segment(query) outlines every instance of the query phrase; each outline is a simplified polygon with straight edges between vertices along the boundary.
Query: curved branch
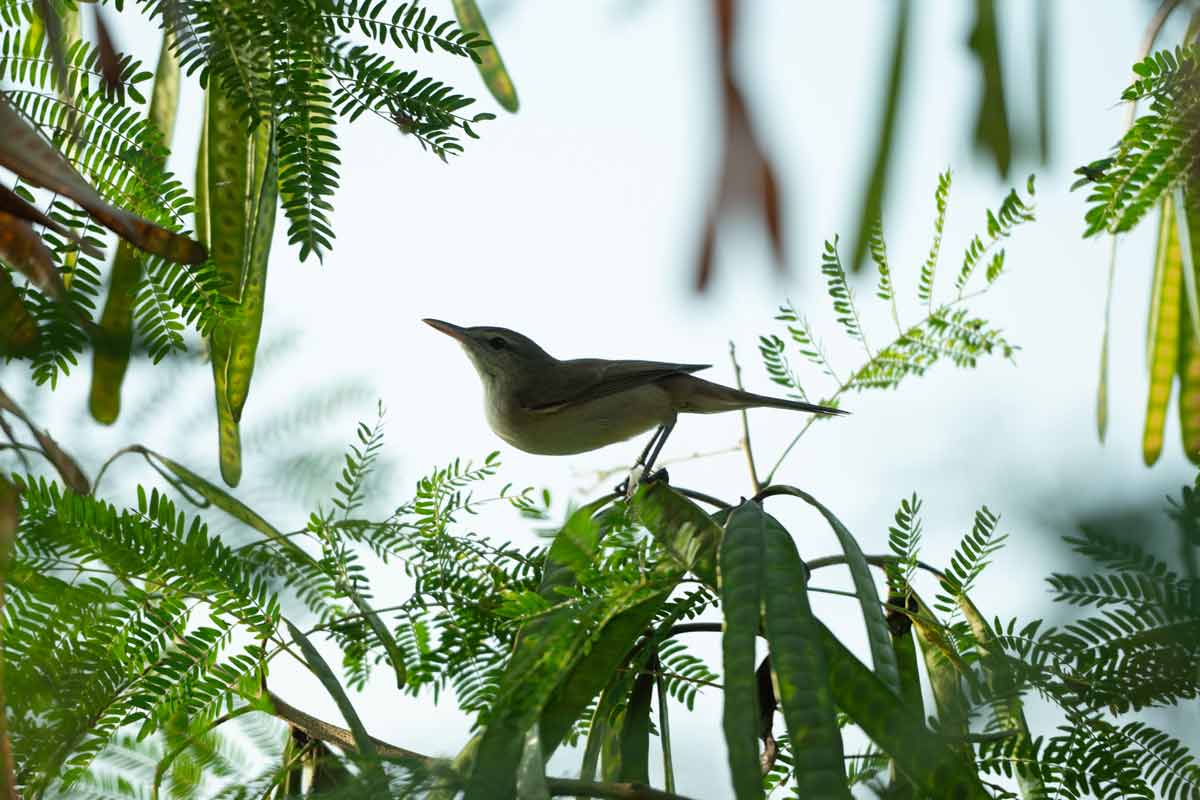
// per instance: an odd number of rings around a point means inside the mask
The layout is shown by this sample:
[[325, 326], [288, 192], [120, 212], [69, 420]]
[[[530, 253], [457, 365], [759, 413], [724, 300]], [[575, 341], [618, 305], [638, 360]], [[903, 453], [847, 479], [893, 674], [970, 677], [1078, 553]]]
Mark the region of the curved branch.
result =
[[[547, 777], [546, 781], [552, 796], [572, 795], [615, 800], [690, 800], [684, 796], [655, 789], [645, 785], [633, 783], [604, 783], [562, 778]], [[355, 752], [356, 748], [353, 736], [350, 731], [310, 715], [289, 704], [272, 691], [267, 689], [267, 695], [274, 707], [276, 715], [302, 731], [311, 738], [335, 745], [344, 750]], [[393, 745], [377, 738], [370, 737], [381, 757], [406, 761], [414, 761], [424, 766], [450, 765], [450, 759], [441, 759]]]

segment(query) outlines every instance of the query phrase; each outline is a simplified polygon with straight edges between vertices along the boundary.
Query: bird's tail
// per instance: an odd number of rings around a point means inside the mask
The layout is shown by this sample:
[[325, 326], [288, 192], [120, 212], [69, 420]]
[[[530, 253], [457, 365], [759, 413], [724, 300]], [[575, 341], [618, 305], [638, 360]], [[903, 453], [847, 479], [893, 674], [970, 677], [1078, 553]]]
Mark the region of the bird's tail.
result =
[[672, 393], [678, 398], [676, 406], [677, 410], [692, 413], [714, 413], [760, 407], [784, 409], [826, 415], [845, 415], [849, 412], [833, 407], [793, 400], [760, 395], [713, 383], [691, 375], [681, 375], [670, 377]]

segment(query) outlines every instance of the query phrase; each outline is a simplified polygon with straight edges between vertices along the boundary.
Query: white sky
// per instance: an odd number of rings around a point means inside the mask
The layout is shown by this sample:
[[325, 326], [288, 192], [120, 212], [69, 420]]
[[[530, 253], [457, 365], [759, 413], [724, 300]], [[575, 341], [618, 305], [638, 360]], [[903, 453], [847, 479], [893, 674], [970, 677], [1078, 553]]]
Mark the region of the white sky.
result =
[[[478, 108], [500, 113], [449, 167], [377, 119], [341, 126], [341, 189], [335, 200], [335, 247], [324, 263], [299, 264], [280, 227], [273, 253], [265, 334], [300, 329], [296, 352], [271, 374], [256, 376], [245, 418], [284, 406], [306, 391], [356, 377], [368, 390], [349, 417], [371, 418], [376, 396], [388, 407], [389, 454], [398, 467], [379, 507], [388, 509], [410, 495], [412, 482], [435, 464], [501, 449], [504, 482], [551, 487], [560, 508], [572, 491], [595, 490], [587, 472], [632, 461], [641, 441], [574, 458], [536, 457], [511, 450], [486, 428], [476, 376], [454, 343], [420, 323], [424, 316], [517, 328], [560, 357], [633, 357], [715, 364], [711, 378], [729, 381], [728, 341], [738, 346], [748, 389], [774, 393], [754, 347], [759, 333], [782, 332], [770, 318], [786, 296], [810, 314], [844, 373], [862, 360], [835, 332], [818, 270], [821, 241], [838, 233], [850, 239], [873, 140], [892, 21], [889, 3], [746, 2], [739, 33], [740, 65], [753, 116], [782, 178], [791, 272], [772, 279], [761, 234], [752, 224], [722, 230], [716, 283], [704, 298], [690, 292], [701, 215], [716, 175], [717, 89], [708, 3], [697, 0], [585, 3], [527, 0], [505, 4], [492, 29], [519, 91], [522, 110], [513, 117], [494, 107], [470, 66], [447, 55], [395, 56], [480, 98]], [[1191, 480], [1172, 411], [1163, 461], [1151, 471], [1141, 465], [1140, 440], [1145, 391], [1144, 332], [1152, 244], [1143, 231], [1122, 247], [1113, 320], [1110, 442], [1098, 444], [1093, 417], [1108, 243], [1081, 240], [1084, 195], [1067, 193], [1071, 168], [1101, 155], [1118, 136], [1124, 111], [1116, 105], [1152, 5], [1146, 2], [1071, 0], [1054, 4], [1055, 160], [1049, 169], [1017, 163], [1011, 181], [1038, 171], [1038, 222], [1019, 231], [1008, 247], [1008, 273], [977, 308], [1023, 347], [1015, 365], [989, 361], [973, 374], [945, 365], [896, 391], [847, 397], [851, 417], [816, 426], [777, 477], [813, 492], [841, 517], [868, 553], [886, 550], [886, 529], [899, 499], [915, 490], [926, 500], [924, 559], [943, 564], [982, 503], [1001, 514], [1011, 543], [983, 579], [977, 600], [986, 615], [1044, 614], [1046, 573], [1065, 562], [1057, 542], [1081, 508], [1159, 498]], [[911, 67], [884, 226], [898, 290], [914, 320], [916, 268], [929, 247], [936, 173], [950, 165], [956, 171], [940, 274], [947, 280], [960, 262], [963, 245], [1008, 189], [970, 155], [977, 78], [964, 43], [971, 20], [966, 3], [922, 2], [915, 8]], [[453, 755], [465, 740], [468, 725], [451, 703], [397, 698], [383, 673], [357, 704], [371, 734], [435, 755]], [[83, 433], [99, 452], [133, 440], [196, 458], [194, 466], [216, 476], [216, 435], [209, 418], [188, 427], [190, 440], [172, 439], [165, 425], [99, 431], [61, 413], [85, 414], [86, 367], [61, 390], [59, 422]], [[692, 721], [678, 708], [672, 722], [679, 791], [708, 798], [724, 783], [717, 694], [708, 692]], [[749, 490], [740, 453], [673, 466], [672, 481], [735, 501]], [[740, 434], [737, 414], [681, 419], [664, 457], [732, 447]], [[1031, 73], [1011, 55], [1026, 52], [1032, 3], [1010, 2], [1006, 71], [1013, 114], [1028, 113]], [[783, 500], [768, 508], [789, 525], [805, 558], [837, 552], [836, 541], [814, 516]], [[752, 435], [761, 462], [769, 465], [803, 420], [787, 411], [751, 412]], [[313, 680], [290, 671], [273, 688], [299, 705], [330, 720], [338, 713]], [[817, 610], [862, 654], [861, 612], [851, 599], [816, 597]], [[177, 170], [190, 177], [198, 131], [198, 89], [189, 86], [177, 129]], [[207, 367], [197, 365], [163, 411], [211, 403]], [[147, 26], [121, 20], [119, 42], [153, 64], [159, 39]], [[857, 290], [875, 343], [887, 341], [889, 321], [865, 282]], [[478, 529], [528, 541], [530, 535], [512, 515], [487, 515]], [[404, 595], [394, 569], [373, 574], [381, 603]], [[353, 428], [320, 422], [313, 441], [342, 441]], [[267, 461], [248, 453], [245, 484], [261, 483]], [[293, 507], [277, 524], [302, 524], [305, 510]], [[131, 464], [116, 479], [152, 479]], [[430, 10], [452, 15], [449, 2], [429, 0]], [[817, 585], [842, 585], [831, 575], [819, 574]], [[555, 760], [562, 775], [578, 762]]]

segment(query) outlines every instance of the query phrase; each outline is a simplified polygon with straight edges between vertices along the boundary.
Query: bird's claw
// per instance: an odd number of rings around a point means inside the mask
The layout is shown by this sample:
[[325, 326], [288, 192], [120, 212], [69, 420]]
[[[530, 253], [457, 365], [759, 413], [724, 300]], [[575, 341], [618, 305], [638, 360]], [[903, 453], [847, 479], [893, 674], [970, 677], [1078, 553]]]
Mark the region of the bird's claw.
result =
[[631, 500], [634, 493], [639, 486], [643, 484], [657, 482], [669, 483], [669, 474], [663, 467], [647, 476], [643, 465], [635, 465], [630, 471], [629, 476], [614, 489], [615, 493], [627, 500]]

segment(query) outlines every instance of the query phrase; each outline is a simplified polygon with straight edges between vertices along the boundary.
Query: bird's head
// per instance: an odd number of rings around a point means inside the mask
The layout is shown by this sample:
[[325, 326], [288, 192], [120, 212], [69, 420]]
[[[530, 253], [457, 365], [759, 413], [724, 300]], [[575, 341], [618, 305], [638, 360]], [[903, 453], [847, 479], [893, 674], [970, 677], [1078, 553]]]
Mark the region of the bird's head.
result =
[[484, 383], [490, 387], [508, 386], [535, 372], [537, 367], [554, 359], [532, 340], [522, 334], [506, 328], [489, 326], [461, 327], [438, 319], [423, 319], [426, 324], [458, 341], [466, 352]]

